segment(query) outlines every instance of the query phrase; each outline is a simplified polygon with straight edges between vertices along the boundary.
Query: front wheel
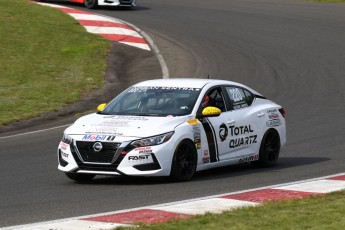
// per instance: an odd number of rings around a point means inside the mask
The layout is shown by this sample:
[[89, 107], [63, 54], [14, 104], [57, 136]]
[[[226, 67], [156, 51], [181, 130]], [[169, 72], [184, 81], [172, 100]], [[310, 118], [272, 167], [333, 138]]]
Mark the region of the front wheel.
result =
[[259, 154], [259, 160], [257, 161], [253, 161], [252, 164], [255, 165], [263, 167], [268, 167], [276, 165], [277, 162], [279, 157], [280, 149], [281, 145], [280, 143], [280, 139], [279, 135], [277, 131], [273, 129], [271, 129], [267, 131], [263, 137], [260, 147]]
[[192, 178], [196, 170], [197, 160], [197, 154], [194, 143], [188, 140], [182, 140], [184, 141], [180, 142], [176, 149], [173, 157], [170, 178], [173, 181], [186, 181]]
[[65, 173], [67, 177], [75, 181], [80, 182], [88, 182], [92, 180], [95, 176], [96, 175], [90, 174], [85, 174], [69, 173]]
[[98, 5], [98, 0], [84, 0], [84, 3], [85, 7], [90, 8], [88, 9], [96, 8]]

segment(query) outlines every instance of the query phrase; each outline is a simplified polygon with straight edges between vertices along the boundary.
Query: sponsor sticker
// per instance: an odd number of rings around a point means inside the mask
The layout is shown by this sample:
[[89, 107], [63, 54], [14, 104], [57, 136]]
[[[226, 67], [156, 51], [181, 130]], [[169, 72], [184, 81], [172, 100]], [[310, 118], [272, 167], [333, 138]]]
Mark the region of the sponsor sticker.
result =
[[268, 112], [270, 111], [270, 113], [268, 115], [269, 120], [266, 122], [266, 126], [271, 127], [275, 127], [281, 125], [280, 117], [279, 116], [276, 112], [278, 111], [275, 110], [268, 110]]
[[149, 119], [145, 117], [135, 116], [120, 116], [114, 115], [112, 116], [107, 116], [102, 118], [107, 119], [118, 120], [131, 121], [148, 121]]
[[210, 162], [209, 151], [207, 150], [205, 150], [204, 153], [202, 160], [203, 164], [208, 163]]
[[252, 144], [257, 143], [257, 135], [250, 135], [252, 136], [248, 136], [234, 139], [230, 140], [229, 147], [230, 148], [235, 148], [248, 145]]
[[281, 125], [281, 123], [280, 119], [273, 119], [275, 120], [270, 120], [266, 122], [266, 125], [269, 127], [275, 127]]
[[145, 160], [147, 161], [149, 159], [150, 155], [140, 155], [138, 156], [129, 156], [128, 159], [130, 161], [141, 161]]
[[187, 123], [190, 125], [198, 125], [199, 123], [197, 119], [190, 119], [192, 120], [187, 120]]
[[61, 150], [66, 150], [69, 146], [69, 144], [62, 142], [60, 142], [59, 148], [63, 149]]
[[248, 162], [255, 161], [259, 159], [259, 155], [257, 154], [255, 154], [255, 155], [247, 157], [241, 158], [238, 163], [243, 163]]
[[228, 129], [227, 127], [223, 122], [220, 126], [219, 131], [219, 135], [221, 142], [224, 142], [226, 139], [228, 135]]
[[147, 154], [152, 153], [152, 148], [150, 147], [140, 147], [133, 150], [137, 152], [140, 154]]
[[115, 136], [99, 135], [84, 135], [82, 139], [82, 140], [95, 141], [115, 141], [113, 140], [117, 137]]
[[61, 155], [63, 159], [68, 160], [68, 158], [69, 154], [62, 151], [60, 151]]
[[174, 90], [191, 91], [199, 91], [202, 89], [198, 88], [182, 87], [132, 87], [126, 92], [130, 93], [145, 92], [147, 90]]
[[229, 126], [230, 134], [232, 136], [244, 135], [245, 134], [253, 133], [254, 131], [251, 127], [251, 125], [246, 125], [242, 126]]
[[266, 111], [268, 112], [266, 113], [274, 113], [278, 112], [277, 109], [271, 109]]

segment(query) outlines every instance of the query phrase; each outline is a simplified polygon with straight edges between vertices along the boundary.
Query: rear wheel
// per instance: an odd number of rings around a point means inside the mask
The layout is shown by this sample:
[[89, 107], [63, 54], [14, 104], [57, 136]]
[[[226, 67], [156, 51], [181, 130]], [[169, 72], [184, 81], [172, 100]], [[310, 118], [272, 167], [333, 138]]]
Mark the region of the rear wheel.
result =
[[90, 8], [88, 9], [96, 8], [98, 5], [98, 0], [84, 0], [84, 3], [85, 7]]
[[268, 167], [276, 165], [277, 162], [279, 157], [280, 149], [281, 145], [280, 143], [280, 139], [279, 135], [277, 131], [273, 129], [269, 129], [265, 134], [262, 140], [260, 147], [259, 156], [259, 160], [257, 161], [252, 162], [253, 165], [255, 165], [263, 167]]
[[87, 182], [92, 180], [95, 176], [96, 175], [90, 174], [85, 174], [69, 173], [65, 173], [67, 177], [75, 181], [80, 182]]
[[172, 165], [171, 169], [170, 178], [173, 181], [186, 181], [192, 178], [196, 170], [197, 160], [197, 154], [194, 143], [188, 140], [183, 140], [182, 143], [181, 141], [175, 151], [173, 158]]

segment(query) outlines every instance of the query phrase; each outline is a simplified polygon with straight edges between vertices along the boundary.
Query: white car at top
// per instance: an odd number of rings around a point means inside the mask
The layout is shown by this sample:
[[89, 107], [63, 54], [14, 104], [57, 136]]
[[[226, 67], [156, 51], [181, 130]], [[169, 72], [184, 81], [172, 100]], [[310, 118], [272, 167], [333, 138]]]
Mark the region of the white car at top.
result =
[[191, 179], [195, 172], [227, 165], [249, 162], [253, 164], [266, 167], [276, 165], [281, 148], [286, 142], [286, 133], [285, 112], [283, 108], [247, 86], [232, 81], [204, 79], [160, 79], [141, 82], [126, 89], [109, 103], [98, 106], [98, 112], [82, 117], [64, 131], [62, 139], [58, 147], [58, 169], [65, 173], [70, 179], [81, 182], [91, 180], [97, 175], [126, 176], [166, 176], [175, 181], [183, 181]]
[[[85, 5], [85, 7], [92, 9], [92, 8], [96, 8], [99, 6], [111, 6], [128, 7], [132, 7], [136, 6], [136, 0], [63, 0], [65, 1], [83, 4]], [[46, 0], [35, 0], [33, 1], [43, 2]]]

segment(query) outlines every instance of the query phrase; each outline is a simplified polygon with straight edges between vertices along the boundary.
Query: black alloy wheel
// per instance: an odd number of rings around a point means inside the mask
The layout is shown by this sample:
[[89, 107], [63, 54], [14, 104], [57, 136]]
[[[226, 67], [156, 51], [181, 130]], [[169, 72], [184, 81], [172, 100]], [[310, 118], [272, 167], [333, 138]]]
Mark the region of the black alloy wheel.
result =
[[269, 129], [265, 134], [262, 140], [260, 147], [259, 156], [259, 160], [257, 161], [252, 162], [252, 164], [257, 165], [263, 167], [270, 167], [276, 165], [277, 162], [279, 157], [280, 149], [281, 145], [280, 142], [280, 138], [278, 132], [274, 129]]
[[184, 140], [179, 143], [179, 144], [175, 151], [173, 158], [171, 171], [170, 175], [170, 179], [177, 182], [182, 181], [186, 181], [192, 178], [196, 170], [197, 162], [197, 154], [195, 146], [193, 142], [189, 140]]

